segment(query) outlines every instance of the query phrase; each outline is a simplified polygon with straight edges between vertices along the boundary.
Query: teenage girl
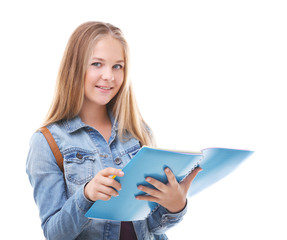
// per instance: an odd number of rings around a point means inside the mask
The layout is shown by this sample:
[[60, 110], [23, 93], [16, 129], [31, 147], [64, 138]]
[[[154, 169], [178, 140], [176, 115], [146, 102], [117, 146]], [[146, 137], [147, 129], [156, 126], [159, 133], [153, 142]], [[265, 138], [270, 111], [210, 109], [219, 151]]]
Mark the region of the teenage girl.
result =
[[165, 173], [168, 179], [168, 185], [149, 177], [145, 180], [155, 187], [155, 190], [141, 185], [137, 187], [150, 196], [136, 196], [138, 200], [152, 201], [158, 203], [158, 207], [143, 221], [124, 222], [90, 219], [83, 216], [96, 200], [107, 200], [120, 194], [121, 184], [109, 176], [114, 175], [121, 177], [125, 174], [120, 170], [129, 162], [132, 156], [140, 149], [141, 145], [154, 146], [154, 140], [150, 129], [143, 119], [137, 106], [130, 81], [128, 77], [129, 65], [128, 45], [120, 29], [110, 24], [99, 22], [88, 22], [79, 26], [74, 32], [70, 38], [65, 51], [59, 71], [54, 98], [44, 124], [51, 132], [59, 148], [64, 159], [64, 173], [58, 166], [56, 160], [43, 134], [39, 131], [34, 133], [30, 142], [30, 149], [27, 160], [27, 173], [34, 190], [34, 199], [39, 208], [42, 227], [45, 237], [52, 240], [93, 239], [167, 239], [165, 232], [181, 220], [186, 212], [186, 198], [187, 190], [200, 168], [195, 169], [180, 185], [176, 180], [171, 169], [165, 169]]

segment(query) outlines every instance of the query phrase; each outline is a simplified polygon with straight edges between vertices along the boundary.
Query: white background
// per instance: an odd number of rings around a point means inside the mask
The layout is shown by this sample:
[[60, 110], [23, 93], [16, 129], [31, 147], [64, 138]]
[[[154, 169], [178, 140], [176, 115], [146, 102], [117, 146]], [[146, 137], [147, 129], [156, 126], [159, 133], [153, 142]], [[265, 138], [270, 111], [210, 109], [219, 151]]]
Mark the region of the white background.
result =
[[287, 196], [286, 191], [286, 147], [287, 125], [286, 108], [287, 20], [285, 1], [252, 0], [154, 1], [12, 1], [0, 2], [0, 37], [1, 95], [1, 195], [0, 214], [2, 222], [1, 235], [11, 239], [43, 239], [38, 213], [25, 170], [26, 158], [32, 133], [41, 124], [51, 102], [58, 68], [66, 43], [73, 30], [81, 23], [91, 20], [110, 22], [123, 30], [131, 47], [132, 67], [132, 78], [142, 114], [155, 132], [159, 147], [186, 150], [197, 150], [208, 147], [228, 147], [254, 150], [255, 154], [246, 161], [233, 173], [220, 182], [201, 193], [189, 199], [189, 210], [182, 223], [166, 233], [170, 239], [286, 239]]

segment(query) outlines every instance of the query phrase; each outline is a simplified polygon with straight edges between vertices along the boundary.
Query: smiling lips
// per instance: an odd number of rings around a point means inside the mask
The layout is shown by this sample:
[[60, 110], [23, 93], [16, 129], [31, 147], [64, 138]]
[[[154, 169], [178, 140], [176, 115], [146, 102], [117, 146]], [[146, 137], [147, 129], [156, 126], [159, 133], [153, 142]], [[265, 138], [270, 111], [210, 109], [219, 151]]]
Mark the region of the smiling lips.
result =
[[96, 86], [97, 88], [107, 91], [112, 89], [112, 87], [100, 86]]

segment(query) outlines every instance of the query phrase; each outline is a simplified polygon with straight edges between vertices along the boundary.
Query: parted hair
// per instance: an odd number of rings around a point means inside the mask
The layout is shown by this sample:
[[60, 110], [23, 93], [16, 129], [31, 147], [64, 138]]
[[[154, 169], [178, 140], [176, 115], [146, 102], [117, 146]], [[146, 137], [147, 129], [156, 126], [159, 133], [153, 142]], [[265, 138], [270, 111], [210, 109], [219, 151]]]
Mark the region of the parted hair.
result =
[[129, 67], [129, 48], [121, 30], [109, 23], [97, 22], [93, 21], [84, 23], [77, 28], [72, 34], [67, 44], [60, 66], [58, 74], [54, 96], [52, 103], [44, 122], [42, 126], [46, 126], [59, 121], [71, 119], [75, 117], [80, 113], [84, 99], [84, 87], [85, 75], [93, 49], [98, 40], [108, 35], [118, 40], [122, 45], [124, 52], [124, 59], [125, 63], [123, 83], [119, 91], [113, 99], [109, 102], [107, 106], [112, 112], [115, 118], [118, 122], [118, 129], [120, 138], [123, 139], [127, 132], [140, 141], [142, 145], [154, 146], [154, 141], [150, 129], [143, 119], [138, 108], [131, 82], [128, 75]]

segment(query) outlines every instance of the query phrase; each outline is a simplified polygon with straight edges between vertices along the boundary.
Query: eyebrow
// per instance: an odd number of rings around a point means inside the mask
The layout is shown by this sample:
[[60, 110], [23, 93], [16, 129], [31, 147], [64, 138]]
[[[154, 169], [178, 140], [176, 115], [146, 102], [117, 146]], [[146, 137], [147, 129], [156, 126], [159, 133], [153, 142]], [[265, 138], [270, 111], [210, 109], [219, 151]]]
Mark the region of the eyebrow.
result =
[[[97, 57], [93, 57], [92, 60], [97, 60], [105, 62], [103, 61], [106, 61], [102, 58]], [[117, 63], [124, 63], [124, 60], [119, 60], [117, 61], [115, 62]]]

